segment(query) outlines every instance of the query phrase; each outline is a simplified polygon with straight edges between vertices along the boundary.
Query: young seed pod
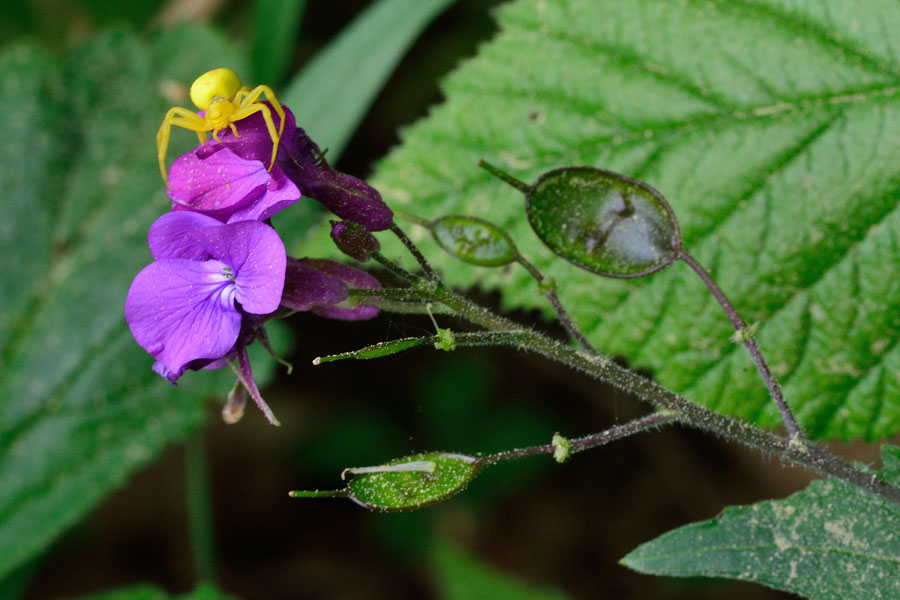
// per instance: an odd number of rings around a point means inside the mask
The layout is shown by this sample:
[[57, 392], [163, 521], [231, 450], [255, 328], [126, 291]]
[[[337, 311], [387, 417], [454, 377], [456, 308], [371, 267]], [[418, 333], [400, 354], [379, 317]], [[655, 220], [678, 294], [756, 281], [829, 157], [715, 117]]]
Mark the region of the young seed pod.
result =
[[[367, 473], [353, 477], [347, 488], [349, 498], [363, 507], [376, 512], [394, 512], [415, 510], [445, 500], [464, 489], [478, 471], [481, 465], [480, 461], [475, 457], [452, 453], [432, 452], [400, 458], [387, 463], [388, 469], [371, 469]], [[435, 466], [431, 469], [402, 470], [395, 468], [411, 462], [419, 463], [430, 462]]]
[[460, 260], [477, 266], [494, 267], [507, 265], [517, 260], [518, 253], [510, 236], [500, 227], [482, 219], [463, 215], [449, 215], [438, 218], [430, 224], [433, 237], [443, 249]]
[[576, 265], [599, 275], [620, 278], [636, 278], [651, 274], [669, 265], [681, 255], [681, 237], [674, 214], [661, 194], [643, 182], [606, 170], [583, 166], [558, 168], [544, 173], [530, 187], [482, 160], [481, 166], [524, 193], [529, 223], [540, 239], [555, 253]]

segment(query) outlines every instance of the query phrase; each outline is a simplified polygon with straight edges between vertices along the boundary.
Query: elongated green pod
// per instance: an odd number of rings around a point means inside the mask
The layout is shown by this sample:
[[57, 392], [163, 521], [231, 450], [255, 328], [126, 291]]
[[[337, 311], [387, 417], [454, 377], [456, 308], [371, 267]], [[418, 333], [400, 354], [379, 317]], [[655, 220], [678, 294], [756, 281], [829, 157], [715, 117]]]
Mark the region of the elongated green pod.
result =
[[[370, 472], [358, 475], [350, 481], [347, 489], [350, 499], [369, 510], [380, 512], [393, 512], [415, 510], [444, 500], [463, 490], [479, 469], [481, 463], [475, 457], [454, 453], [433, 452], [400, 458], [389, 462], [381, 472]], [[396, 469], [406, 463], [433, 463], [434, 469], [415, 468], [408, 470]]]

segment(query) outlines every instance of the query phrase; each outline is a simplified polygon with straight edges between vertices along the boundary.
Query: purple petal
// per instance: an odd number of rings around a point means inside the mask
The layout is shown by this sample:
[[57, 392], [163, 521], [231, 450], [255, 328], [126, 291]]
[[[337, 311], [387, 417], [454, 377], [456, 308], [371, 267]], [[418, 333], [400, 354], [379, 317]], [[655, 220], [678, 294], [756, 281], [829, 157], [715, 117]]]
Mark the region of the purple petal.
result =
[[325, 274], [306, 265], [302, 261], [288, 257], [285, 284], [281, 304], [286, 307], [298, 311], [307, 311], [319, 305], [336, 304], [347, 299], [349, 290], [342, 280]]
[[[326, 275], [343, 281], [350, 287], [365, 289], [378, 289], [382, 286], [377, 280], [366, 272], [328, 259], [300, 259], [304, 265]], [[315, 314], [328, 318], [344, 320], [361, 320], [375, 317], [378, 313], [377, 307], [362, 304], [350, 305], [347, 301], [335, 304], [323, 304], [310, 309]]]
[[156, 370], [173, 382], [189, 367], [191, 362], [201, 359], [215, 360], [224, 357], [233, 347], [240, 331], [241, 317], [234, 304], [235, 284], [225, 276], [227, 265], [217, 260], [198, 261], [180, 258], [160, 260], [150, 264], [137, 275], [130, 288], [125, 306], [126, 319], [137, 342], [160, 362], [160, 368]]
[[256, 314], [265, 314], [275, 311], [279, 306], [284, 286], [286, 263], [286, 255], [283, 242], [272, 227], [257, 221], [242, 221], [235, 223], [193, 230], [192, 234], [197, 243], [213, 256], [231, 268], [235, 286], [235, 298], [246, 312]]
[[218, 227], [222, 224], [214, 218], [197, 213], [183, 211], [167, 213], [158, 218], [151, 226], [148, 237], [151, 252], [156, 260], [172, 258], [185, 258], [195, 260], [207, 260], [211, 255], [189, 234], [194, 230], [205, 227]]
[[279, 167], [275, 166], [268, 175], [267, 189], [264, 195], [256, 201], [237, 211], [228, 218], [229, 223], [247, 220], [263, 221], [267, 219], [296, 202], [302, 195], [296, 185], [286, 177]]
[[199, 211], [223, 221], [227, 220], [235, 211], [242, 209], [262, 197], [267, 191], [270, 177], [262, 161], [243, 159], [225, 146], [215, 142], [209, 142], [198, 151], [186, 153], [178, 158], [170, 168], [167, 191], [174, 204], [173, 208]]

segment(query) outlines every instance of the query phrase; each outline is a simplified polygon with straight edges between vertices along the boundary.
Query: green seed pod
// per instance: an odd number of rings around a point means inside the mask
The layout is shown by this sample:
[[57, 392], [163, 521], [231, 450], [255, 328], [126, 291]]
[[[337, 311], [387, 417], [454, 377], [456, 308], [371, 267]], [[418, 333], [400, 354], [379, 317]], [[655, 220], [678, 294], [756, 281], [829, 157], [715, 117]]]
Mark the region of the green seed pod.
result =
[[485, 267], [494, 267], [507, 265], [517, 260], [518, 253], [510, 236], [500, 227], [482, 219], [463, 215], [449, 215], [438, 218], [431, 223], [431, 230], [435, 240], [446, 252], [467, 263]]
[[565, 167], [549, 171], [540, 176], [534, 184], [529, 186], [482, 160], [481, 166], [524, 193], [526, 198], [526, 210], [530, 225], [544, 243], [555, 253], [580, 267], [600, 275], [619, 278], [634, 278], [649, 275], [669, 265], [681, 255], [681, 237], [675, 216], [663, 196], [647, 184], [616, 173], [592, 167]]
[[[462, 490], [475, 475], [481, 464], [476, 458], [460, 454], [433, 452], [401, 458], [387, 463], [386, 469], [367, 469], [364, 474], [358, 475], [351, 480], [347, 489], [349, 498], [368, 509], [379, 512], [390, 512], [414, 510], [446, 499]], [[400, 470], [405, 463], [416, 463], [415, 468]], [[427, 469], [418, 465], [430, 463], [434, 466]]]

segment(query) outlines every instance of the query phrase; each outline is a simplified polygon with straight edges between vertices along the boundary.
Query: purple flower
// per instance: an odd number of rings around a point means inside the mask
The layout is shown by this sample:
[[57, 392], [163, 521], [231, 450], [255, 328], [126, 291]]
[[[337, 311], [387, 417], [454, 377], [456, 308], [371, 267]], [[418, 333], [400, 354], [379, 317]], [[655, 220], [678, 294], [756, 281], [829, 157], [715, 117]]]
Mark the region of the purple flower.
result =
[[155, 261], [143, 269], [134, 279], [125, 304], [126, 319], [137, 342], [158, 360], [154, 369], [173, 383], [189, 368], [219, 368], [224, 365], [222, 360], [233, 355], [240, 359], [247, 341], [240, 336], [248, 316], [269, 314], [278, 308], [283, 290], [286, 265], [284, 245], [276, 232], [263, 222], [251, 221], [223, 224], [214, 218], [191, 212], [169, 212], [158, 219], [151, 228], [148, 239]]
[[229, 130], [220, 133], [220, 143], [213, 139], [175, 161], [170, 169], [168, 192], [174, 203], [173, 209], [201, 211], [222, 221], [263, 220], [296, 201], [300, 194], [316, 199], [332, 212], [343, 219], [357, 223], [371, 231], [387, 230], [393, 222], [393, 214], [376, 190], [360, 179], [333, 169], [315, 143], [296, 125], [294, 115], [285, 107], [285, 124], [274, 166], [267, 173], [272, 147], [272, 141], [261, 115], [256, 114], [236, 122], [237, 137]]
[[349, 294], [348, 287], [364, 289], [378, 289], [382, 286], [376, 279], [364, 271], [327, 259], [295, 259], [288, 257], [287, 268], [282, 305], [296, 311], [309, 311], [324, 317], [343, 320], [362, 320], [372, 318], [378, 314], [378, 307], [362, 304], [350, 305], [347, 301]]

